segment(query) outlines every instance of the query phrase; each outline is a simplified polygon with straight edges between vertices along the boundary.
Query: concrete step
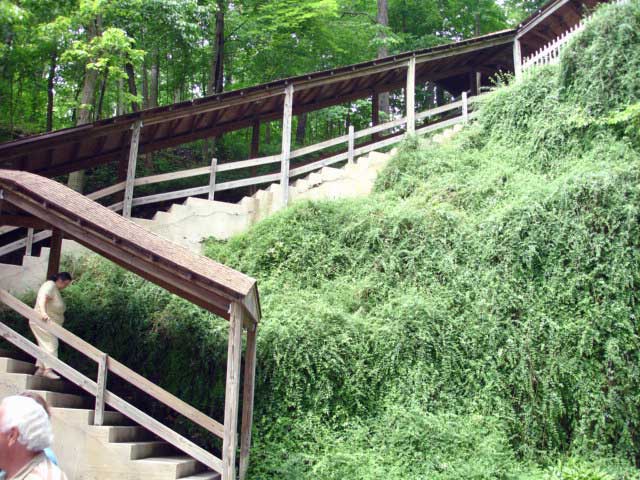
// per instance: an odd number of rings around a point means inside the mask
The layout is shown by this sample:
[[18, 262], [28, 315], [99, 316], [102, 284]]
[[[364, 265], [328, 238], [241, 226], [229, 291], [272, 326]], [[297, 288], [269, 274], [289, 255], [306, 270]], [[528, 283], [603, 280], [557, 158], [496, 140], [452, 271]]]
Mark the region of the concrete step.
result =
[[0, 373], [14, 373], [29, 374], [33, 374], [36, 368], [34, 364], [26, 361], [17, 360], [12, 358], [0, 358]]
[[177, 455], [178, 451], [171, 445], [163, 441], [145, 441], [141, 442], [127, 442], [113, 443], [109, 444], [109, 448], [115, 449], [122, 452], [123, 458], [128, 458], [131, 460], [135, 460], [144, 459], [152, 457], [161, 457]]
[[54, 380], [39, 376], [21, 373], [3, 373], [2, 378], [3, 386], [12, 389], [16, 394], [26, 390], [40, 390], [58, 392], [64, 393], [71, 390], [73, 387], [62, 380]]
[[134, 462], [149, 468], [157, 468], [172, 475], [175, 479], [192, 476], [203, 471], [206, 468], [190, 457], [182, 455], [177, 456], [157, 457], [153, 457], [137, 460]]
[[153, 440], [154, 435], [142, 427], [136, 426], [90, 426], [90, 430], [91, 434], [107, 443], [140, 442]]
[[207, 472], [203, 472], [195, 475], [191, 475], [187, 477], [180, 477], [180, 480], [221, 480], [221, 475], [215, 472], [209, 471]]
[[323, 181], [333, 181], [344, 177], [344, 173], [342, 169], [340, 169], [329, 167], [323, 167], [320, 172]]
[[199, 214], [203, 214], [208, 215], [216, 213], [241, 214], [246, 212], [240, 204], [216, 201], [212, 201], [195, 197], [189, 197], [184, 204], [184, 207], [196, 212]]
[[29, 390], [29, 392], [38, 394], [46, 400], [50, 407], [65, 408], [76, 408], [80, 409], [93, 407], [95, 402], [93, 398], [79, 395], [41, 390]]
[[[58, 408], [54, 408], [55, 415], [57, 415], [66, 422], [78, 425], [80, 426], [93, 425], [94, 421], [94, 410], [90, 409]], [[119, 412], [113, 411], [105, 411], [103, 424], [107, 426], [132, 426], [133, 422]]]

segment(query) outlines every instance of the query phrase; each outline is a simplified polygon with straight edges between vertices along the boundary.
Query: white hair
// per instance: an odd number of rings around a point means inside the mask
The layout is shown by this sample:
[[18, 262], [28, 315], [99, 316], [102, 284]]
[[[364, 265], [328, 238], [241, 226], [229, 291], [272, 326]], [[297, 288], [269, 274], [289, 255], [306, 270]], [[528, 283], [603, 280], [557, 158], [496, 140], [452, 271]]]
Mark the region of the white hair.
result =
[[8, 432], [11, 428], [16, 428], [19, 432], [18, 442], [32, 452], [38, 452], [50, 447], [53, 440], [53, 435], [50, 420], [44, 408], [34, 400], [30, 398], [22, 396], [9, 396], [2, 400], [0, 404], [4, 412], [2, 416], [0, 427], [0, 431], [4, 433]]

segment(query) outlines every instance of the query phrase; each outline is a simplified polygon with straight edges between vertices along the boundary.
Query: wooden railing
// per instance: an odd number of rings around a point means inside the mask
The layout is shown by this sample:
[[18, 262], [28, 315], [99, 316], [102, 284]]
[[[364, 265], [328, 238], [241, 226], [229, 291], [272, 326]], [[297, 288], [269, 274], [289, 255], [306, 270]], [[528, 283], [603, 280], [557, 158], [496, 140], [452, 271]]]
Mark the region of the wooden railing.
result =
[[[581, 19], [578, 23], [550, 42], [527, 57], [523, 58], [521, 67], [522, 72], [535, 66], [548, 65], [553, 65], [559, 63], [560, 54], [563, 49], [571, 38], [584, 29], [586, 23], [592, 16], [592, 14]], [[614, 0], [610, 3], [620, 4], [629, 0]]]
[[[410, 129], [407, 124], [423, 121], [459, 109], [462, 114], [448, 119], [429, 123], [414, 130], [416, 134], [425, 134], [468, 121], [474, 117], [469, 108], [479, 96], [470, 97], [464, 92], [459, 100], [446, 105], [416, 113], [411, 120], [407, 116], [357, 131], [350, 125], [347, 134], [312, 145], [290, 151], [287, 159], [281, 154], [220, 164], [214, 158], [210, 166], [137, 178], [131, 174], [128, 179], [87, 195], [90, 199], [98, 201], [124, 191], [124, 199], [108, 206], [112, 211], [122, 211], [125, 216], [129, 215], [133, 207], [186, 198], [191, 196], [206, 195], [209, 200], [214, 200], [216, 193], [237, 188], [283, 181], [283, 168], [287, 168], [287, 179], [300, 176], [343, 161], [352, 161], [358, 156], [399, 143], [404, 139]], [[137, 197], [134, 196], [134, 188], [138, 187], [199, 176], [208, 176], [207, 181], [201, 186]], [[281, 163], [280, 172], [218, 183], [218, 173], [233, 171], [277, 163]], [[23, 248], [30, 254], [32, 243], [48, 239], [51, 235], [51, 231], [43, 231], [0, 247], [0, 257]], [[288, 169], [290, 161], [334, 147], [346, 144], [346, 150], [309, 163]], [[392, 133], [385, 138], [357, 147], [356, 140], [383, 132]], [[0, 228], [0, 235], [19, 227], [4, 227], [4, 231]], [[284, 188], [289, 189], [288, 180]]]
[[94, 424], [101, 426], [105, 404], [110, 406], [167, 442], [218, 473], [223, 473], [223, 464], [222, 460], [143, 412], [107, 389], [107, 374], [114, 374], [195, 423], [221, 439], [225, 436], [224, 426], [170, 393], [156, 385], [98, 349], [52, 321], [44, 321], [37, 312], [4, 290], [0, 289], [0, 301], [29, 321], [37, 325], [97, 363], [98, 367], [97, 383], [59, 359], [46, 352], [6, 325], [0, 322], [0, 336], [31, 356], [52, 365], [55, 371], [88, 393], [96, 398]]

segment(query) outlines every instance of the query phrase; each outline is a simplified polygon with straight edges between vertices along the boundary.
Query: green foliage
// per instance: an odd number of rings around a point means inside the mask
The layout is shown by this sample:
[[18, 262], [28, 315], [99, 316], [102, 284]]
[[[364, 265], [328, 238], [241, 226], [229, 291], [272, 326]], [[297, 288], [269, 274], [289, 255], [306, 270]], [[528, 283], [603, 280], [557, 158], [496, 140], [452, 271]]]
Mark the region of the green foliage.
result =
[[[298, 203], [227, 242], [206, 242], [206, 255], [258, 278], [264, 319], [259, 327], [254, 444], [250, 477], [256, 479], [412, 479], [625, 480], [639, 477], [634, 467], [640, 457], [640, 310], [640, 147], [637, 141], [638, 103], [632, 98], [625, 104], [613, 102], [599, 114], [562, 83], [567, 67], [537, 69], [523, 80], [497, 90], [482, 104], [478, 120], [450, 142], [439, 146], [426, 139], [410, 138], [379, 179], [375, 193], [370, 198], [336, 202]], [[226, 339], [225, 323], [135, 277], [100, 262], [91, 265], [69, 292], [69, 327], [205, 411], [221, 419]], [[627, 75], [625, 89], [632, 92], [640, 83], [638, 76]], [[629, 7], [609, 7], [603, 15], [617, 15]], [[613, 29], [588, 38], [600, 43]]]

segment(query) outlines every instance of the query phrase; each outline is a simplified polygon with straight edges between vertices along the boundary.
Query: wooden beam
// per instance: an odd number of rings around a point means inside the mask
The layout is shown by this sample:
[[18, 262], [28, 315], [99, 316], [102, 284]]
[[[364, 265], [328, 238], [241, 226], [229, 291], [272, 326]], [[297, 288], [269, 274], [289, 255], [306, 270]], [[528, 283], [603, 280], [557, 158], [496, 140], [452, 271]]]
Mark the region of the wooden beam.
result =
[[415, 133], [415, 74], [416, 62], [415, 57], [412, 57], [409, 62], [407, 70], [406, 89], [405, 88], [406, 96], [406, 108], [407, 128], [406, 132], [410, 135]]
[[33, 243], [34, 235], [34, 229], [29, 227], [26, 241], [25, 256], [32, 256]]
[[97, 388], [95, 404], [94, 425], [98, 426], [102, 426], [104, 421], [104, 408], [105, 404], [104, 401], [107, 384], [108, 366], [107, 368], [108, 355], [102, 352], [98, 365]]
[[287, 206], [289, 199], [289, 171], [291, 140], [291, 127], [292, 121], [293, 99], [294, 90], [292, 85], [288, 85], [285, 91], [285, 99], [283, 113], [282, 142], [281, 159], [281, 177], [282, 201], [282, 205]]
[[256, 362], [257, 324], [254, 324], [247, 332], [243, 389], [243, 402], [241, 430], [241, 440], [240, 463], [239, 476], [240, 480], [245, 480], [249, 464], [249, 458], [251, 442], [252, 426], [254, 402], [255, 376]]
[[216, 179], [217, 159], [213, 157], [210, 170], [210, 177], [208, 193], [208, 197], [207, 197], [209, 201], [213, 201], [214, 199], [216, 184]]
[[513, 52], [514, 72], [516, 79], [521, 77], [522, 70], [522, 63], [521, 46], [520, 39], [516, 38], [513, 43]]
[[61, 254], [62, 240], [63, 239], [62, 232], [58, 229], [54, 229], [52, 233], [50, 244], [50, 249], [47, 272], [47, 278], [48, 278], [57, 273], [59, 273], [60, 265]]
[[243, 308], [238, 302], [233, 302], [230, 308], [230, 315], [226, 380], [224, 426], [223, 451], [223, 471], [222, 480], [236, 480], [236, 467], [235, 462], [238, 439], [237, 430], [239, 401], [242, 342]]
[[41, 229], [47, 229], [51, 227], [47, 223], [36, 217], [29, 216], [17, 215], [0, 214], [0, 225], [5, 225], [10, 226]]
[[140, 133], [142, 124], [140, 120], [133, 124], [129, 153], [127, 174], [124, 199], [123, 211], [122, 215], [126, 218], [130, 218], [131, 214], [133, 195], [137, 161]]
[[542, 22], [546, 18], [551, 15], [563, 6], [572, 0], [559, 0], [550, 6], [543, 12], [540, 13], [537, 17], [533, 19], [527, 24], [523, 26], [519, 29], [515, 39], [519, 39]]

